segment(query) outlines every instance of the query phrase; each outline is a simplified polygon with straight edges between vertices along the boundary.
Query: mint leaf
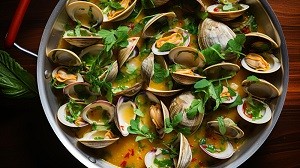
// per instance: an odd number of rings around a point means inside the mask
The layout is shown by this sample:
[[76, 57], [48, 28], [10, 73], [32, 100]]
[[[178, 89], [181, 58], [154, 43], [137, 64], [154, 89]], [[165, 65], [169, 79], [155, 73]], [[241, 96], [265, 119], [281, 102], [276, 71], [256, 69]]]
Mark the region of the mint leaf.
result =
[[37, 96], [38, 94], [36, 82], [34, 77], [25, 70], [13, 59], [10, 56], [7, 52], [0, 50], [0, 89], [2, 93], [6, 96], [10, 98], [32, 98]]

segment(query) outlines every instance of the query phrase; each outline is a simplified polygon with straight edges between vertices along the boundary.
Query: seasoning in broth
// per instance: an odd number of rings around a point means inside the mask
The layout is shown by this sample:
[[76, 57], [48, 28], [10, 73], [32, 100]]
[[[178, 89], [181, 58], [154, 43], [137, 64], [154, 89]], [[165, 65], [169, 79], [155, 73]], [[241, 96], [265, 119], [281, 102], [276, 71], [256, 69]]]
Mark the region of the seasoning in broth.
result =
[[[278, 70], [276, 57], [272, 54], [278, 46], [271, 38], [262, 33], [252, 32], [257, 30], [255, 19], [251, 14], [242, 13], [234, 18], [228, 15], [244, 6], [231, 1], [229, 5], [221, 0], [216, 10], [226, 11], [225, 16], [226, 22], [211, 13], [200, 12], [210, 5], [200, 1], [187, 1], [179, 0], [162, 2], [154, 0], [151, 5], [139, 0], [103, 1], [88, 1], [101, 8], [87, 6], [85, 1], [66, 1], [66, 7], [72, 24], [68, 24], [65, 35], [60, 41], [58, 48], [51, 50], [47, 56], [58, 68], [54, 70], [53, 81], [53, 88], [62, 89], [70, 100], [61, 100], [63, 105], [57, 113], [59, 121], [69, 127], [75, 127], [75, 134], [78, 141], [89, 148], [95, 148], [94, 153], [97, 157], [115, 166], [126, 167], [208, 167], [222, 164], [222, 160], [230, 158], [238, 150], [243, 146], [256, 128], [255, 124], [267, 123], [271, 118], [271, 111], [269, 107], [263, 100], [271, 99], [280, 95], [278, 89], [271, 83], [255, 76], [254, 73], [268, 74]], [[250, 57], [249, 53], [261, 59], [250, 60], [244, 59]], [[268, 64], [268, 68], [262, 69], [255, 66]], [[82, 3], [80, 12], [74, 9]], [[71, 13], [71, 7], [77, 13]], [[72, 34], [71, 38], [65, 36]], [[248, 118], [253, 115], [255, 119]]]

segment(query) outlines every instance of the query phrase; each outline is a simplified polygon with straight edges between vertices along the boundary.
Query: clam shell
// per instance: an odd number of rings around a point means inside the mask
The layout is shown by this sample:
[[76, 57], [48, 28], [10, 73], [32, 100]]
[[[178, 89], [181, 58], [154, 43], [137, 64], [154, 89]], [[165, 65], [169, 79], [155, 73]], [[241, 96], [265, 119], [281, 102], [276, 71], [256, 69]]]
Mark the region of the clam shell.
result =
[[[86, 98], [87, 100], [87, 96], [89, 96], [96, 95], [90, 91], [91, 84], [84, 82], [75, 82], [70, 84], [63, 88], [63, 93], [67, 95], [68, 95], [69, 98], [76, 101], [85, 101]], [[79, 90], [79, 93], [76, 91]]]
[[133, 52], [140, 38], [141, 37], [132, 37], [128, 39], [128, 43], [129, 43], [126, 48], [121, 49], [119, 52], [117, 60], [118, 60], [119, 66], [120, 67], [122, 67], [125, 62], [129, 60], [129, 58]]
[[195, 96], [190, 92], [184, 92], [172, 100], [172, 101], [169, 108], [171, 118], [174, 118], [175, 115], [179, 113], [183, 113], [183, 118], [181, 122], [180, 121], [180, 125], [187, 127], [191, 129], [191, 133], [194, 133], [200, 126], [203, 120], [204, 115], [204, 111], [203, 113], [198, 113], [195, 117], [194, 119], [188, 119], [186, 112], [186, 109], [188, 109], [195, 98]]
[[[226, 129], [226, 132], [224, 136], [226, 136], [226, 137], [231, 139], [236, 138], [242, 138], [244, 136], [244, 132], [229, 118], [223, 118]], [[219, 131], [219, 125], [218, 121], [210, 121], [206, 123], [208, 124], [207, 125], [213, 128], [216, 133], [221, 134]]]
[[[188, 167], [192, 160], [192, 151], [189, 143], [185, 136], [181, 133], [180, 132], [178, 137], [179, 141], [179, 154], [178, 158], [174, 158], [175, 167], [178, 168], [184, 168]], [[175, 145], [176, 147], [176, 144]]]
[[90, 46], [83, 49], [78, 56], [81, 58], [85, 56], [87, 54], [93, 55], [93, 56], [97, 57], [99, 55], [100, 51], [102, 51], [103, 50], [105, 46], [102, 44], [97, 44]]
[[[123, 136], [127, 136], [129, 135], [129, 131], [128, 133], [127, 129], [130, 125], [130, 121], [131, 119], [135, 120], [136, 116], [136, 115], [134, 112], [135, 109], [137, 109], [136, 104], [129, 100], [125, 100], [129, 98], [126, 98], [121, 96], [118, 100], [116, 107], [114, 120], [117, 127]], [[132, 117], [130, 118], [128, 118], [129, 113], [132, 113]]]
[[63, 36], [63, 39], [70, 44], [77, 47], [86, 47], [97, 43], [101, 41], [103, 39], [99, 36], [98, 36], [95, 34], [84, 28], [80, 28], [80, 35], [73, 35], [71, 36], [67, 33], [69, 32], [65, 32]]
[[155, 158], [160, 159], [167, 159], [170, 157], [167, 155], [162, 154], [162, 148], [157, 148], [155, 149], [154, 149], [150, 151], [146, 154], [144, 159], [145, 165], [148, 168], [159, 168], [159, 166], [154, 163]]
[[[103, 22], [114, 22], [123, 20], [127, 18], [133, 11], [136, 5], [137, 1], [138, 0], [132, 0], [134, 1], [123, 11], [114, 17], [112, 18], [108, 18], [107, 14], [104, 14], [104, 17]], [[131, 0], [129, 0], [131, 1], [133, 1]]]
[[171, 74], [173, 79], [178, 83], [184, 85], [190, 85], [194, 84], [198, 81], [204, 78], [206, 78], [205, 76], [201, 76], [201, 75], [195, 73], [193, 74], [184, 74], [176, 72], [174, 72]]
[[175, 18], [176, 16], [177, 15], [173, 12], [166, 12], [168, 13], [163, 13], [157, 14], [147, 22], [142, 31], [142, 38], [151, 38], [156, 34], [157, 30], [153, 25], [158, 23], [162, 21], [162, 22], [166, 21], [164, 20], [165, 16], [167, 18], [166, 20], [170, 18]]
[[66, 110], [67, 104], [68, 103], [64, 104], [59, 108], [57, 113], [57, 117], [61, 124], [62, 122], [62, 124], [67, 126], [70, 127], [75, 127], [73, 128], [83, 127], [89, 124], [87, 123], [82, 122], [80, 125], [74, 124], [76, 123], [72, 123], [66, 120], [66, 115], [67, 117]]
[[[64, 76], [61, 72], [62, 70], [64, 74], [65, 72], [65, 75], [69, 75], [67, 74], [67, 70], [68, 68], [64, 66], [60, 66], [56, 68], [52, 71], [51, 75], [52, 73], [52, 78], [55, 79], [57, 79], [57, 74], [60, 73], [62, 77], [63, 76]], [[84, 82], [82, 75], [79, 73], [75, 73], [77, 74], [73, 74], [71, 75], [76, 75], [76, 80], [70, 80], [68, 79], [63, 82], [64, 83], [67, 85], [71, 83], [78, 82]], [[58, 80], [57, 82], [59, 82]]]
[[[96, 5], [90, 2], [82, 1], [76, 1], [70, 3], [68, 2], [66, 6], [66, 10], [69, 16], [73, 21], [77, 22], [79, 21], [83, 27], [89, 28], [97, 26], [97, 25], [102, 23], [103, 19], [103, 14], [101, 9]], [[94, 23], [92, 22], [96, 22], [92, 25], [89, 23]]]
[[218, 152], [212, 153], [207, 150], [206, 151], [205, 145], [200, 145], [200, 147], [204, 152], [213, 157], [219, 159], [226, 159], [230, 158], [233, 154], [234, 153], [234, 149], [231, 143], [229, 142], [227, 142], [227, 146], [225, 150], [221, 152]]
[[141, 89], [143, 85], [143, 83], [141, 82], [139, 83], [137, 83], [133, 86], [120, 92], [114, 93], [116, 97], [117, 96], [121, 95], [130, 97], [133, 96], [138, 93]]
[[169, 59], [173, 62], [177, 64], [183, 65], [183, 66], [191, 68], [200, 68], [204, 67], [205, 63], [205, 58], [203, 54], [196, 49], [192, 47], [188, 47], [180, 46], [172, 49], [169, 53]]
[[[187, 46], [189, 45], [190, 41], [190, 36], [187, 30], [182, 29], [182, 28], [177, 27], [173, 29], [168, 31], [169, 32], [164, 33], [161, 38], [162, 38], [169, 35], [173, 33], [178, 33], [182, 35], [184, 41], [182, 45], [181, 43], [180, 46], [188, 47]], [[156, 46], [157, 40], [152, 46], [152, 52], [156, 55], [168, 55], [170, 51], [159, 51], [159, 50]]]
[[235, 11], [219, 12], [215, 12], [214, 9], [219, 5], [221, 4], [216, 4], [208, 6], [206, 10], [207, 10], [209, 14], [210, 14], [214, 17], [222, 21], [229, 21], [234, 19], [242, 15], [249, 7], [250, 6], [245, 4], [241, 4], [239, 5], [243, 8], [242, 9]]
[[106, 131], [100, 131], [96, 130], [85, 134], [83, 138], [78, 139], [78, 141], [82, 143], [82, 144], [91, 148], [95, 148], [97, 149], [106, 147], [112, 144], [118, 140], [119, 139], [118, 137], [110, 139], [105, 139], [107, 138], [96, 140], [98, 139], [93, 139], [98, 136], [100, 135], [98, 134], [105, 134], [101, 132], [108, 132]]
[[[248, 50], [250, 49], [250, 51], [253, 52], [252, 50], [254, 50], [255, 53], [267, 52], [271, 49], [275, 49], [280, 47], [279, 46], [272, 38], [265, 34], [258, 32], [253, 32], [245, 34], [246, 38], [246, 40], [244, 44], [244, 46], [252, 46], [254, 42], [262, 42], [268, 45], [269, 47], [265, 49], [259, 49], [251, 47], [247, 47]], [[248, 51], [246, 51], [246, 52], [250, 52]]]
[[215, 21], [209, 18], [206, 18], [203, 22], [199, 24], [198, 29], [198, 42], [199, 46], [202, 50], [209, 47], [213, 46], [215, 44], [220, 44], [223, 51], [226, 48], [227, 44], [230, 39], [234, 39], [236, 35], [233, 31], [231, 31], [233, 30], [223, 23]]
[[251, 123], [258, 124], [262, 124], [266, 123], [271, 120], [272, 116], [272, 112], [270, 108], [267, 104], [260, 100], [256, 99], [253, 100], [255, 100], [263, 104], [264, 104], [265, 110], [261, 113], [263, 113], [263, 117], [260, 119], [254, 120], [251, 118], [245, 115], [244, 108], [244, 103], [246, 100], [246, 98], [241, 99], [243, 100], [243, 104], [237, 106], [237, 110], [239, 115], [245, 120]]
[[224, 76], [220, 76], [223, 75], [218, 72], [224, 72], [224, 70], [233, 72], [237, 72], [241, 69], [240, 68], [237, 64], [225, 62], [223, 62], [221, 63], [215, 64], [208, 67], [203, 70], [203, 72], [206, 76], [207, 78], [212, 79], [217, 79], [221, 77], [226, 77]]
[[82, 64], [81, 60], [77, 55], [77, 54], [72, 51], [65, 49], [51, 49], [47, 55], [47, 56], [51, 61], [57, 64], [67, 66], [78, 66]]
[[280, 95], [280, 93], [279, 91], [274, 85], [267, 81], [262, 79], [257, 80], [259, 81], [253, 81], [245, 80], [242, 82], [242, 86], [244, 90], [247, 94], [251, 95], [254, 97], [262, 99], [267, 99], [274, 98]]
[[[255, 73], [266, 74], [275, 72], [280, 69], [281, 65], [281, 64], [278, 58], [277, 58], [272, 54], [267, 53], [263, 53], [259, 55], [261, 56], [269, 63], [270, 67], [271, 68], [265, 71], [259, 70], [257, 70], [248, 65], [246, 59], [248, 58], [244, 57], [241, 61], [241, 65], [247, 70]], [[252, 54], [254, 53], [249, 53]]]
[[117, 76], [118, 72], [118, 62], [116, 61], [115, 60], [112, 64], [105, 67], [106, 69], [103, 74], [102, 73], [99, 77], [100, 80], [104, 80], [105, 77], [105, 80], [109, 82], [114, 81]]
[[[84, 108], [81, 115], [83, 119], [87, 122], [91, 124], [104, 125], [112, 121], [114, 117], [115, 105], [107, 101], [101, 100], [99, 100], [92, 103], [91, 103]], [[96, 107], [101, 107], [102, 109], [106, 111], [109, 118], [106, 119], [108, 120], [103, 121], [102, 118], [95, 118], [97, 119], [90, 118], [90, 114], [89, 114], [94, 108], [98, 108]], [[100, 112], [103, 113], [103, 112], [104, 111]], [[101, 115], [103, 115], [102, 113]]]

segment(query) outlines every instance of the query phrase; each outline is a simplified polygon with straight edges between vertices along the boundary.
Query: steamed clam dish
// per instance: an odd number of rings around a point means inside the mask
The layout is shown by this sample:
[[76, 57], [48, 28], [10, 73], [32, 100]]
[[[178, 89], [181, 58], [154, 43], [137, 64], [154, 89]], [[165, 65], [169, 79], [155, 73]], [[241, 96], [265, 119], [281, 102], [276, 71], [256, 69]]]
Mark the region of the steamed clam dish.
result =
[[153, 0], [149, 1], [127, 0], [104, 1], [94, 0], [70, 0], [66, 2], [65, 8], [68, 19], [65, 23], [65, 29], [57, 48], [51, 48], [46, 54], [53, 67], [51, 83], [61, 105], [57, 111], [57, 117], [61, 127], [74, 131], [74, 136], [81, 148], [92, 149], [96, 159], [106, 162], [113, 167], [174, 167], [178, 168], [218, 166], [224, 160], [236, 155], [235, 151], [243, 147], [244, 143], [260, 129], [256, 124], [262, 125], [272, 120], [275, 102], [280, 93], [277, 83], [270, 76], [276, 74], [281, 67], [278, 49], [280, 44], [269, 36], [260, 26], [255, 24], [255, 18], [249, 10], [250, 6], [234, 0], [193, 0], [185, 1]]

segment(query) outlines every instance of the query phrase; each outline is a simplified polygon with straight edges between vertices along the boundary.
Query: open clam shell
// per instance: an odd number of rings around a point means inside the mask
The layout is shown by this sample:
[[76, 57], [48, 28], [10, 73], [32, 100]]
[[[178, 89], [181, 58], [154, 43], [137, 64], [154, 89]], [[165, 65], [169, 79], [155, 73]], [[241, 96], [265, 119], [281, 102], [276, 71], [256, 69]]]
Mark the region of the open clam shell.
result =
[[202, 50], [209, 47], [213, 46], [215, 44], [220, 44], [223, 51], [226, 48], [227, 44], [230, 39], [234, 39], [236, 35], [232, 30], [232, 29], [223, 23], [215, 21], [209, 18], [206, 18], [204, 21], [199, 24], [198, 29], [198, 42], [199, 46]]
[[[229, 118], [225, 118], [223, 119], [224, 123], [225, 127], [226, 127], [226, 131], [224, 135], [225, 136], [228, 138], [232, 139], [235, 138], [242, 138], [244, 136], [244, 132]], [[216, 119], [215, 121], [211, 121], [207, 122], [207, 125], [214, 129], [215, 132], [219, 134], [221, 134], [219, 130], [219, 123]]]
[[260, 79], [257, 81], [251, 81], [247, 79], [242, 82], [242, 86], [245, 92], [250, 95], [257, 98], [263, 99], [267, 99], [274, 98], [280, 95], [280, 93], [279, 91], [274, 85], [267, 81], [262, 79]]
[[145, 165], [148, 168], [159, 168], [159, 166], [155, 164], [154, 160], [156, 159], [161, 160], [168, 160], [166, 159], [170, 160], [171, 159], [169, 155], [165, 154], [162, 153], [163, 148], [157, 148], [155, 149], [154, 149], [150, 151], [146, 154], [144, 159]]
[[[180, 92], [183, 89], [173, 89], [167, 88], [170, 90], [165, 89], [165, 84], [164, 82], [158, 83], [154, 83], [156, 82], [152, 81], [152, 77], [154, 76], [154, 66], [155, 62], [159, 64], [164, 69], [168, 71], [168, 68], [165, 60], [164, 57], [160, 56], [155, 56], [155, 58], [153, 53], [149, 53], [151, 54], [142, 62], [142, 71], [143, 77], [148, 85], [146, 88], [146, 90], [151, 92], [156, 95], [165, 97], [174, 95]], [[158, 86], [156, 87], [161, 88], [162, 85], [164, 89], [165, 90], [155, 88], [152, 86]]]
[[102, 23], [103, 19], [103, 14], [101, 9], [96, 5], [90, 2], [82, 1], [74, 1], [76, 2], [67, 3], [66, 8], [66, 10], [69, 16], [72, 20], [76, 22], [80, 22], [83, 27], [89, 28], [94, 27]]
[[119, 138], [114, 136], [113, 133], [109, 130], [94, 130], [96, 131], [92, 131], [85, 134], [82, 138], [78, 139], [78, 141], [82, 143], [82, 144], [91, 148], [95, 148], [97, 149], [106, 147], [112, 144], [118, 140]]
[[163, 13], [157, 14], [147, 22], [142, 31], [142, 38], [151, 38], [159, 32], [158, 28], [161, 28], [164, 24], [168, 23], [168, 20], [176, 17], [176, 14], [173, 12], [166, 12], [168, 13]]
[[83, 119], [84, 120], [90, 124], [105, 125], [109, 123], [113, 120], [114, 117], [115, 105], [107, 101], [101, 100], [99, 100], [92, 103], [91, 103], [84, 108], [81, 115]]
[[54, 85], [55, 87], [61, 85], [59, 84], [64, 84], [64, 86], [62, 88], [67, 85], [71, 83], [78, 82], [84, 82], [82, 75], [79, 73], [72, 73], [68, 72], [68, 68], [64, 66], [59, 66], [53, 70], [51, 74], [52, 74], [52, 78], [54, 79], [55, 83]]
[[198, 68], [202, 68], [205, 64], [205, 58], [202, 53], [197, 50], [197, 49], [190, 47], [176, 47], [171, 50], [169, 54], [169, 59], [176, 64], [182, 65], [182, 66], [186, 68], [177, 70], [171, 74], [173, 79], [178, 83], [181, 84], [186, 85], [190, 85], [195, 83], [199, 80], [205, 77], [193, 72], [193, 70], [195, 70]]
[[221, 63], [215, 64], [208, 67], [203, 70], [203, 72], [206, 76], [207, 78], [212, 79], [217, 79], [227, 77], [234, 76], [236, 72], [237, 72], [241, 69], [240, 68], [237, 64], [225, 62], [223, 62]]
[[211, 156], [218, 159], [226, 159], [230, 158], [233, 154], [234, 153], [234, 149], [231, 143], [227, 141], [228, 142], [224, 142], [226, 143], [226, 147], [224, 151], [219, 152], [215, 152], [213, 153], [208, 150], [207, 149], [207, 145], [205, 144], [200, 144], [200, 148], [206, 153]]
[[47, 56], [52, 62], [60, 65], [69, 66], [78, 66], [82, 64], [81, 60], [78, 56], [77, 54], [72, 51], [65, 49], [52, 49], [47, 55]]
[[[83, 49], [78, 56], [79, 56], [79, 58], [83, 61], [81, 62], [85, 62], [85, 65], [89, 67], [91, 66], [98, 56], [101, 50], [102, 51], [104, 49], [104, 45], [102, 44], [94, 44], [96, 45], [92, 45]], [[89, 58], [90, 57], [92, 58]]]
[[126, 89], [119, 92], [113, 93], [117, 96], [121, 95], [125, 96], [129, 96], [129, 97], [133, 96], [138, 93], [141, 89], [143, 85], [143, 84], [144, 83], [140, 82], [138, 83], [137, 83], [131, 87]]
[[174, 27], [176, 28], [172, 29], [165, 33], [159, 38], [156, 41], [152, 46], [152, 52], [156, 55], [165, 55], [169, 54], [170, 50], [165, 50], [161, 51], [161, 49], [164, 45], [165, 43], [169, 43], [174, 45], [177, 46], [182, 46], [186, 47], [189, 45], [190, 41], [190, 36], [188, 32], [188, 31], [178, 27]]
[[[86, 47], [97, 43], [101, 41], [102, 38], [99, 36], [98, 36], [95, 34], [84, 28], [80, 28], [80, 35], [77, 35], [72, 32], [71, 34], [67, 31], [64, 33], [63, 38], [66, 41], [70, 44], [77, 47]], [[71, 31], [73, 31], [72, 29]]]
[[57, 115], [58, 120], [64, 125], [68, 126], [69, 127], [75, 127], [73, 128], [79, 127], [83, 127], [87, 125], [88, 125], [88, 123], [83, 121], [79, 121], [71, 122], [67, 121], [67, 119], [66, 119], [68, 114], [66, 113], [68, 113], [67, 110], [68, 110], [67, 108], [67, 104], [68, 103], [64, 104], [61, 106], [60, 107], [58, 110]]
[[[237, 106], [237, 110], [239, 115], [245, 120], [251, 123], [258, 124], [262, 124], [266, 123], [271, 120], [272, 116], [272, 112], [270, 108], [267, 104], [260, 100], [252, 98], [252, 101], [255, 101], [262, 105], [263, 105], [263, 107], [261, 111], [259, 112], [261, 117], [258, 119], [254, 119], [251, 114], [247, 114], [250, 113], [246, 111], [248, 110], [248, 108], [246, 103], [245, 103], [247, 100], [247, 98], [243, 98], [243, 104]], [[251, 110], [250, 108], [250, 112], [251, 113], [252, 113]]]
[[[120, 4], [123, 8], [124, 9], [116, 10], [111, 10], [107, 12], [109, 13], [104, 12], [104, 16], [103, 22], [114, 22], [123, 20], [127, 18], [133, 11], [136, 5], [137, 1], [138, 0], [122, 0], [120, 3]], [[103, 9], [104, 11], [106, 10], [104, 9]]]
[[245, 52], [251, 52], [260, 53], [270, 51], [268, 50], [279, 48], [279, 46], [272, 38], [265, 34], [258, 32], [252, 32], [250, 33], [245, 34], [246, 38], [246, 40], [244, 44], [244, 46], [250, 46], [248, 47], [247, 48], [248, 51]]
[[118, 100], [116, 107], [115, 114], [116, 117], [114, 119], [116, 125], [119, 130], [123, 136], [128, 136], [129, 134], [128, 130], [126, 129], [130, 126], [130, 122], [133, 118], [134, 121], [136, 117], [135, 111], [137, 108], [134, 102], [133, 102], [129, 100], [125, 100], [129, 98], [126, 98], [121, 96]]
[[178, 158], [174, 158], [174, 163], [176, 168], [187, 168], [190, 163], [192, 159], [192, 151], [189, 143], [185, 136], [181, 133], [179, 133], [178, 138], [174, 143], [174, 145], [175, 147], [179, 145], [179, 154]]
[[134, 52], [134, 51], [137, 44], [140, 38], [141, 37], [132, 37], [128, 39], [128, 43], [129, 43], [126, 48], [121, 49], [119, 52], [117, 60], [118, 60], [119, 67], [122, 67], [124, 63], [132, 58], [137, 55], [139, 54]]
[[278, 58], [276, 58], [273, 54], [267, 53], [257, 54], [253, 53], [249, 53], [248, 55], [241, 60], [241, 65], [246, 69], [251, 72], [264, 74], [271, 73], [275, 72], [280, 69], [281, 65], [281, 64]]
[[76, 82], [69, 84], [63, 88], [63, 93], [67, 95], [70, 99], [77, 101], [81, 101], [83, 102], [88, 99], [92, 96], [96, 95], [95, 94], [91, 92], [90, 87], [92, 86], [88, 83], [84, 82]]
[[225, 104], [230, 104], [234, 102], [237, 98], [238, 96], [238, 92], [234, 89], [233, 89], [236, 95], [235, 96], [231, 96], [228, 90], [228, 87], [227, 87], [223, 85], [223, 88], [221, 93], [220, 96], [222, 100], [222, 103]]
[[191, 105], [194, 99], [196, 99], [194, 95], [190, 92], [184, 92], [172, 100], [172, 101], [169, 108], [171, 120], [175, 115], [179, 113], [183, 113], [183, 118], [181, 122], [180, 123], [183, 127], [187, 127], [190, 128], [192, 134], [193, 133], [200, 127], [204, 117], [204, 112], [202, 113], [198, 113], [193, 119], [189, 119], [187, 116], [187, 112], [186, 111]]
[[207, 10], [209, 14], [210, 14], [214, 17], [222, 21], [229, 21], [234, 19], [242, 15], [249, 7], [249, 5], [243, 4], [238, 4], [240, 5], [242, 9], [240, 9], [236, 11], [215, 11], [215, 7], [216, 8], [220, 5], [222, 4], [216, 4], [208, 6], [206, 10]]

